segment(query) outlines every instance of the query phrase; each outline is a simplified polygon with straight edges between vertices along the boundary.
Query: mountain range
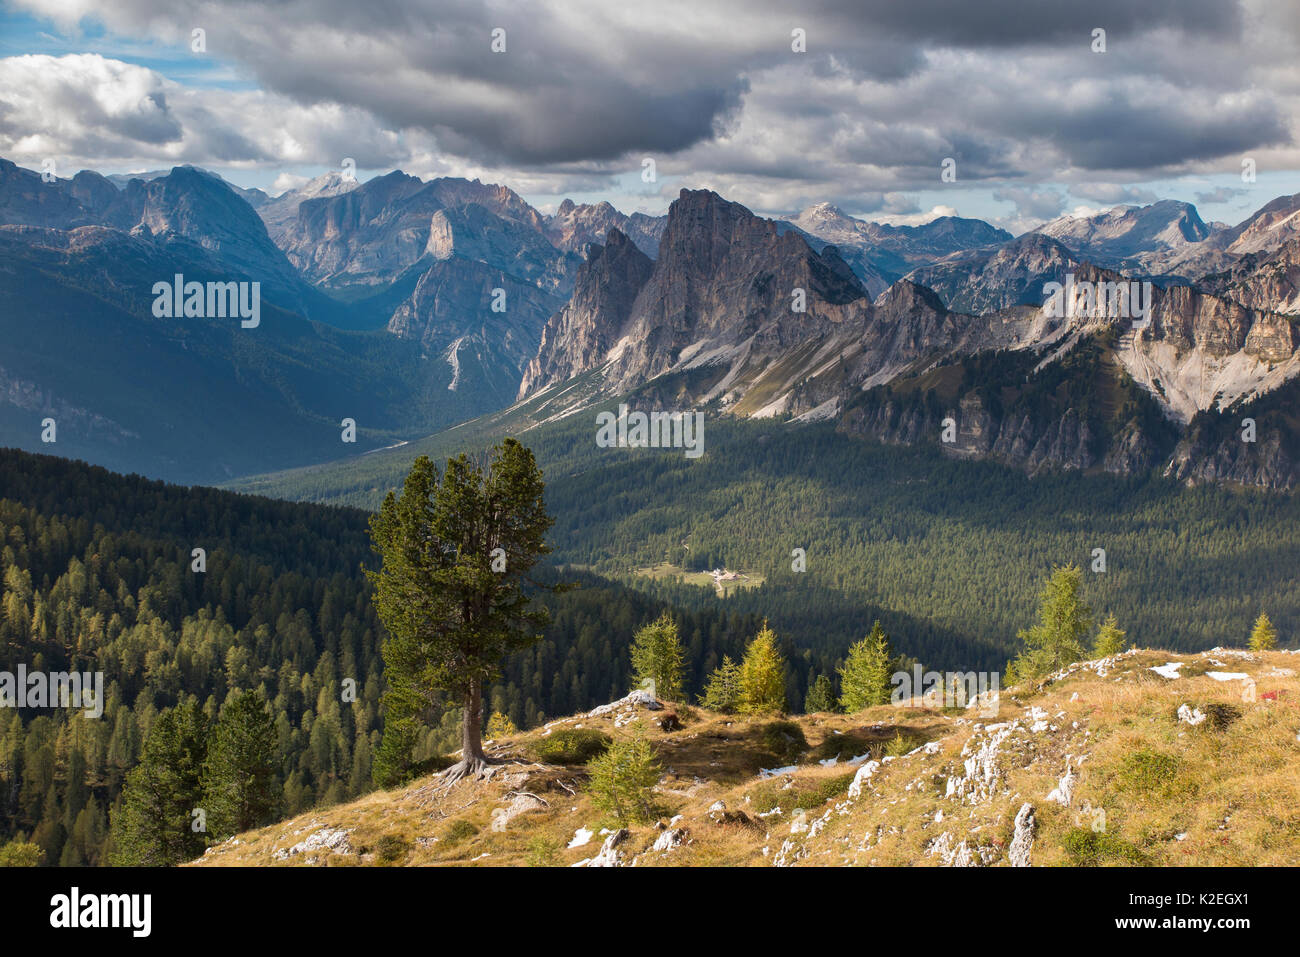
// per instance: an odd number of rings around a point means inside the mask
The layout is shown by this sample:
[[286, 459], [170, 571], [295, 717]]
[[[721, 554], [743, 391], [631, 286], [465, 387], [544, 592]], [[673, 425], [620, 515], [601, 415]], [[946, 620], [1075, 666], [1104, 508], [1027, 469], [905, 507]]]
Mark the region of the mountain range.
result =
[[[425, 181], [398, 171], [367, 181], [330, 173], [274, 198], [191, 166], [121, 178], [89, 172], [54, 181], [0, 159], [0, 304], [6, 348], [0, 359], [0, 442], [181, 480], [210, 481], [337, 458], [418, 437], [521, 400], [545, 399], [556, 417], [620, 395], [648, 408], [700, 407], [714, 414], [834, 421], [842, 431], [892, 442], [932, 442], [954, 455], [999, 458], [1025, 467], [1162, 473], [1174, 479], [1288, 488], [1300, 481], [1296, 400], [1300, 195], [1279, 197], [1233, 228], [1203, 221], [1191, 204], [1167, 201], [1054, 220], [1019, 238], [979, 220], [945, 216], [916, 227], [863, 222], [824, 202], [782, 221], [765, 219], [709, 190], [683, 190], [665, 216], [625, 215], [609, 204], [564, 204], [544, 215], [507, 187], [454, 178]], [[150, 312], [154, 284], [180, 274], [193, 281], [260, 282], [264, 320], [256, 330], [223, 319], [163, 319]], [[1148, 282], [1146, 317], [1047, 309], [1046, 283], [1126, 288]], [[45, 416], [59, 422], [55, 449], [40, 441]], [[339, 438], [346, 417], [357, 423], [355, 446]]]

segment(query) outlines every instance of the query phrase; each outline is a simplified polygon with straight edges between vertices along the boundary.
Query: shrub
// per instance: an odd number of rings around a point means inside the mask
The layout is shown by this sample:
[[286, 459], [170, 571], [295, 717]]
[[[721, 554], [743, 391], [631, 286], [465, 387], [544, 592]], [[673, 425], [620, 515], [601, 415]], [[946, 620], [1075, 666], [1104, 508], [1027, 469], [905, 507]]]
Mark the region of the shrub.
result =
[[0, 867], [40, 867], [44, 854], [42, 848], [36, 843], [13, 841], [0, 847]]
[[911, 734], [905, 734], [900, 728], [885, 747], [884, 752], [887, 756], [896, 757], [901, 757], [911, 752], [925, 743], [923, 739]]
[[807, 740], [800, 726], [793, 721], [774, 721], [764, 724], [759, 730], [759, 740], [764, 750], [772, 755], [779, 765], [795, 764], [808, 748]]
[[488, 739], [497, 739], [517, 734], [518, 729], [507, 715], [497, 711], [493, 711], [487, 724], [485, 734]]
[[623, 826], [653, 819], [656, 813], [653, 790], [661, 774], [661, 769], [656, 761], [650, 741], [639, 731], [634, 737], [610, 745], [603, 754], [589, 762], [591, 799], [595, 807]]
[[527, 866], [534, 867], [543, 867], [558, 866], [560, 846], [559, 842], [544, 836], [536, 836], [527, 843], [525, 859]]
[[408, 853], [410, 845], [405, 839], [398, 835], [389, 834], [383, 836], [378, 840], [376, 848], [379, 861], [385, 864], [392, 864], [404, 859]]
[[704, 693], [699, 698], [699, 704], [709, 710], [726, 714], [733, 713], [739, 709], [741, 704], [741, 666], [725, 655], [719, 668], [715, 669], [707, 679]]
[[603, 753], [611, 744], [612, 739], [604, 733], [594, 729], [562, 729], [536, 741], [531, 748], [532, 754], [538, 762], [556, 764], [584, 764]]
[[1086, 827], [1076, 827], [1067, 832], [1063, 840], [1063, 846], [1070, 859], [1070, 863], [1076, 866], [1095, 866], [1107, 863], [1121, 863], [1133, 865], [1140, 865], [1144, 863], [1144, 858], [1140, 850], [1134, 845], [1119, 838], [1103, 832], [1096, 832]]
[[479, 829], [466, 819], [457, 819], [450, 824], [444, 833], [444, 841], [450, 845], [472, 837], [477, 834]]
[[1183, 788], [1178, 778], [1182, 765], [1181, 761], [1175, 756], [1144, 748], [1125, 756], [1119, 769], [1119, 779], [1123, 789], [1140, 795], [1153, 793], [1168, 795]]

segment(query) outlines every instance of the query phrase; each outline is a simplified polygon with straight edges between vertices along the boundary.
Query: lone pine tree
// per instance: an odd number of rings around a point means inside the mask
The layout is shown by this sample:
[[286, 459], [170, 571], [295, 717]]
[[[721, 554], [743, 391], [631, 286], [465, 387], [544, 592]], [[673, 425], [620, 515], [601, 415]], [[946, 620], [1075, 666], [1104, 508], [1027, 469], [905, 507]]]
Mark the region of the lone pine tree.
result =
[[524, 583], [543, 587], [526, 576], [546, 552], [545, 535], [553, 523], [543, 504], [544, 483], [531, 451], [510, 437], [495, 449], [485, 468], [463, 454], [449, 461], [441, 477], [427, 456], [417, 458], [399, 495], [390, 491], [370, 524], [373, 549], [382, 557], [382, 568], [365, 572], [374, 585], [377, 612], [389, 634], [383, 646], [388, 688], [384, 695], [385, 731], [375, 763], [375, 778], [381, 784], [396, 783], [412, 773], [412, 751], [423, 715], [430, 712], [442, 692], [463, 706], [461, 760], [445, 773], [448, 785], [466, 775], [479, 776], [489, 763], [482, 746], [483, 685], [497, 676], [502, 656], [536, 642], [549, 619], [547, 610], [535, 604], [525, 592]]

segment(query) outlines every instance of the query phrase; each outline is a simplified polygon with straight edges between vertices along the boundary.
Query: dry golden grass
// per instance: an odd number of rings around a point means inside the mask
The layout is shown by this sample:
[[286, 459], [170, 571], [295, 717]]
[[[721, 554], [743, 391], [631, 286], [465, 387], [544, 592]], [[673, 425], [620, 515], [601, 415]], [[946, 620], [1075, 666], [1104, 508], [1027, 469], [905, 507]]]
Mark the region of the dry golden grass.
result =
[[[791, 863], [838, 865], [930, 865], [943, 863], [942, 849], [964, 843], [974, 856], [1004, 865], [1017, 810], [1028, 801], [1036, 810], [1033, 864], [1272, 865], [1300, 863], [1300, 680], [1300, 657], [1276, 651], [1245, 660], [1232, 654], [1178, 655], [1142, 650], [1114, 662], [1103, 677], [1087, 667], [1041, 688], [1005, 689], [996, 718], [916, 707], [879, 707], [854, 715], [818, 714], [789, 718], [799, 734], [772, 719], [738, 718], [680, 706], [681, 730], [662, 732], [655, 713], [642, 711], [621, 728], [613, 715], [557, 721], [552, 728], [593, 728], [619, 740], [644, 727], [665, 771], [656, 790], [660, 821], [634, 827], [620, 850], [640, 866], [737, 866]], [[495, 743], [491, 751], [505, 763], [490, 782], [463, 782], [443, 793], [432, 778], [276, 824], [212, 849], [200, 864], [568, 866], [598, 853], [603, 823], [586, 792], [586, 767], [538, 764], [530, 749], [549, 732], [538, 728]], [[963, 748], [987, 739], [990, 724], [1018, 722], [997, 751], [995, 783], [986, 799], [972, 805], [945, 795], [948, 779], [965, 774]], [[347, 853], [317, 852], [275, 861], [274, 855], [324, 828], [347, 831]], [[1222, 705], [1223, 727], [1190, 726], [1176, 717], [1182, 703], [1208, 712]], [[881, 762], [855, 801], [846, 794], [858, 766], [846, 762], [865, 754]], [[691, 842], [662, 854], [650, 848], [668, 822], [689, 829]], [[1070, 807], [1046, 799], [1066, 772], [1067, 762], [1076, 775]], [[1242, 681], [1215, 681], [1206, 672], [1247, 672], [1255, 684], [1252, 697]], [[791, 764], [790, 751], [798, 752], [797, 771], [762, 779], [758, 770]], [[1149, 668], [1182, 661], [1181, 677], [1167, 680]], [[585, 846], [567, 847], [580, 827], [594, 832]], [[709, 811], [722, 800], [731, 820]]]

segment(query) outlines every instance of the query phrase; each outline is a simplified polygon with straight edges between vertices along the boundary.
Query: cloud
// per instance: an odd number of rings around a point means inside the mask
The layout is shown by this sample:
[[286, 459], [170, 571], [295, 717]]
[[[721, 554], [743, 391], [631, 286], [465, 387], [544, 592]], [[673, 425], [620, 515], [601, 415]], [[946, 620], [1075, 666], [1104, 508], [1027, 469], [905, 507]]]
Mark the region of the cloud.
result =
[[[608, 188], [653, 156], [661, 181], [640, 197], [664, 206], [679, 185], [710, 186], [762, 211], [791, 211], [825, 198], [865, 212], [884, 203], [887, 195], [969, 188], [1053, 182], [1086, 189], [1236, 168], [1246, 152], [1275, 169], [1300, 167], [1290, 122], [1300, 109], [1295, 17], [1259, 0], [1097, 0], [1083, 7], [1072, 0], [908, 0], [817, 0], [794, 7], [776, 0], [659, 0], [653, 10], [595, 0], [413, 0], [403, 4], [326, 0], [287, 0], [267, 5], [231, 0], [174, 0], [161, 18], [152, 0], [10, 0], [69, 33], [102, 22], [108, 37], [87, 43], [170, 50], [181, 59], [148, 67], [103, 57], [94, 80], [78, 58], [47, 58], [34, 86], [12, 58], [0, 63], [0, 150], [17, 157], [46, 152], [147, 165], [164, 160], [231, 166], [335, 168], [348, 155], [363, 169], [403, 168], [421, 175], [480, 175], [538, 194]], [[203, 87], [203, 71], [187, 68], [191, 27], [203, 26], [213, 74], [243, 76], [246, 88]], [[1107, 29], [1107, 53], [1089, 49], [1094, 26]], [[957, 183], [940, 183], [940, 163], [956, 160]], [[795, 29], [806, 31], [807, 53], [790, 49]], [[505, 29], [505, 53], [490, 49], [495, 28]]]
[[1210, 191], [1196, 193], [1196, 202], [1202, 204], [1214, 204], [1227, 203], [1250, 194], [1249, 189], [1219, 186]]
[[1077, 196], [1112, 205], [1146, 205], [1158, 201], [1161, 197], [1152, 190], [1114, 183], [1076, 183], [1071, 185], [1070, 192]]

